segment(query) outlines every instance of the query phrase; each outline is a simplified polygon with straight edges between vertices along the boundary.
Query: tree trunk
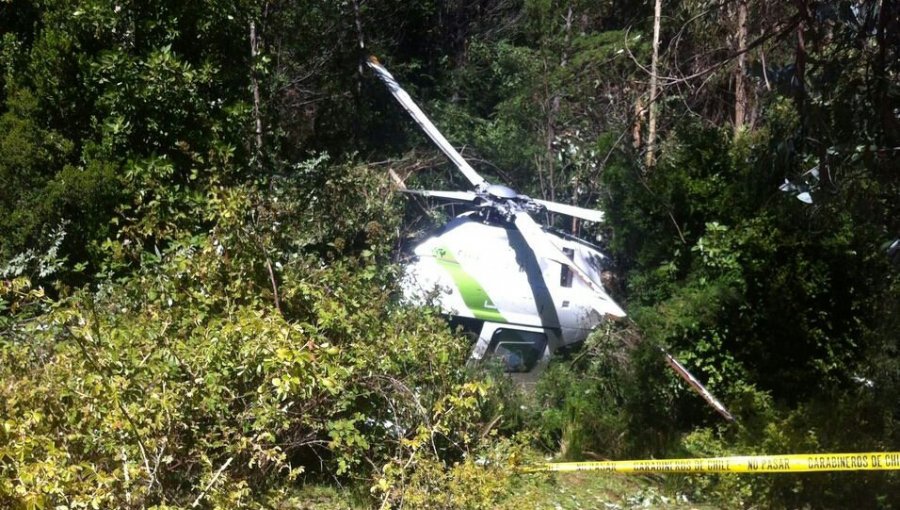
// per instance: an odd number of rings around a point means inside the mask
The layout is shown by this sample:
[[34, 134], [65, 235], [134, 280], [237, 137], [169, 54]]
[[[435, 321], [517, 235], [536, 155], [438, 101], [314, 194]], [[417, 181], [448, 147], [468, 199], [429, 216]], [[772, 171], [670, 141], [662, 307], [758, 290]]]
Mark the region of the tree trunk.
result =
[[649, 99], [650, 104], [647, 139], [646, 166], [649, 170], [655, 165], [655, 144], [657, 115], [658, 111], [657, 102], [657, 90], [658, 82], [657, 78], [659, 45], [659, 41], [661, 10], [661, 0], [655, 0], [653, 47], [651, 66], [650, 87]]
[[641, 127], [645, 115], [642, 97], [639, 95], [636, 100], [634, 107], [634, 118], [632, 126], [632, 145], [635, 150], [640, 150], [642, 143], [642, 138]]
[[262, 147], [263, 143], [262, 136], [262, 124], [260, 112], [260, 97], [259, 84], [255, 67], [257, 62], [258, 50], [258, 41], [255, 21], [251, 20], [249, 29], [251, 57], [251, 78], [253, 98], [253, 113], [255, 125], [255, 135], [256, 143], [257, 163], [261, 164]]
[[[546, 169], [548, 173], [549, 197], [545, 197], [551, 201], [555, 201], [555, 161], [553, 151], [553, 142], [556, 135], [555, 126], [556, 118], [560, 105], [560, 97], [551, 92], [548, 76], [550, 72], [545, 63], [545, 76], [544, 80], [545, 92], [548, 98], [547, 112], [545, 130], [545, 159]], [[551, 222], [553, 217], [551, 213]]]
[[359, 61], [356, 80], [356, 91], [354, 99], [356, 114], [353, 123], [353, 134], [354, 140], [358, 142], [360, 139], [360, 120], [362, 116], [362, 94], [364, 71], [364, 58], [367, 58], [365, 42], [362, 22], [359, 4], [359, 0], [353, 0], [353, 5], [355, 24], [357, 34], [359, 53]]
[[889, 20], [897, 18], [894, 12], [894, 2], [890, 0], [881, 0], [877, 24], [876, 39], [878, 51], [874, 68], [875, 86], [875, 104], [880, 113], [881, 127], [881, 138], [880, 143], [886, 146], [893, 146], [897, 144], [897, 122], [891, 104], [889, 93], [890, 78], [889, 78], [887, 53], [889, 44], [888, 29]]
[[800, 120], [800, 129], [805, 135], [805, 72], [807, 55], [806, 48], [806, 43], [804, 33], [808, 25], [810, 15], [809, 10], [808, 0], [796, 0], [797, 9], [801, 20], [797, 27], [797, 41], [795, 51], [795, 73], [794, 77], [795, 83], [794, 97]]
[[735, 102], [734, 117], [734, 132], [736, 136], [745, 125], [749, 106], [748, 88], [746, 74], [746, 66], [747, 56], [745, 50], [747, 43], [747, 21], [748, 9], [747, 0], [739, 0], [737, 7], [736, 50], [739, 53], [734, 71]]
[[[556, 201], [555, 187], [556, 183], [555, 166], [555, 158], [553, 152], [553, 145], [556, 135], [556, 124], [561, 102], [561, 97], [558, 91], [551, 91], [549, 77], [551, 72], [545, 65], [545, 92], [549, 100], [548, 111], [545, 130], [546, 136], [545, 140], [546, 162], [548, 172], [549, 200]], [[560, 60], [559, 67], [563, 68], [568, 65], [569, 48], [571, 43], [571, 30], [573, 15], [573, 9], [569, 4], [565, 21], [564, 44]], [[555, 215], [551, 213], [550, 218], [551, 224], [554, 220]]]

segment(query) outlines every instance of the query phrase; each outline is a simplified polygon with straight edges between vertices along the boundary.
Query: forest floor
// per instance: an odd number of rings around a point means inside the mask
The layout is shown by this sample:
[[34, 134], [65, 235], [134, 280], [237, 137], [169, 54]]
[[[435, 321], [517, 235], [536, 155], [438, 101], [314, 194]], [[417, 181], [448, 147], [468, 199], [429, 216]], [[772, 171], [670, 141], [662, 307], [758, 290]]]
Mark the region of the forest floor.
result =
[[531, 480], [524, 480], [520, 491], [512, 495], [498, 508], [509, 509], [536, 508], [558, 510], [600, 509], [605, 510], [655, 509], [664, 508], [710, 510], [717, 507], [695, 504], [687, 498], [666, 486], [660, 477], [648, 476], [638, 476], [599, 472], [570, 472], [527, 476]]
[[[661, 477], [647, 476], [631, 476], [612, 473], [590, 472], [563, 473], [524, 475], [516, 490], [501, 501], [495, 508], [505, 510], [539, 509], [558, 510], [618, 510], [657, 509], [712, 510], [722, 508], [714, 505], [694, 503], [668, 486]], [[372, 503], [347, 492], [342, 493], [332, 487], [306, 486], [292, 501], [279, 505], [279, 509], [304, 510], [346, 510], [367, 508]]]

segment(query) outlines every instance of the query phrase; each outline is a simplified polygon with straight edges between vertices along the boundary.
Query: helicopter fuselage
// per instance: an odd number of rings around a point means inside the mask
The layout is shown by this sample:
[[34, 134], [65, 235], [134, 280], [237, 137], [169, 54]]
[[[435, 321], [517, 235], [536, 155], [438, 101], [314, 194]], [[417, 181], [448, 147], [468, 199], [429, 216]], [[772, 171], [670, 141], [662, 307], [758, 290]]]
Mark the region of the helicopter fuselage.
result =
[[[491, 356], [501, 358], [508, 372], [531, 372], [543, 367], [551, 353], [560, 347], [583, 342], [594, 328], [604, 320], [593, 305], [594, 291], [566, 266], [539, 256], [531, 250], [520, 232], [502, 221], [487, 221], [475, 212], [456, 217], [435, 234], [416, 246], [412, 260], [406, 266], [403, 287], [404, 298], [415, 304], [434, 304], [450, 317], [466, 319], [478, 335], [471, 357], [475, 361]], [[605, 257], [593, 246], [545, 229], [554, 244], [583, 269], [594, 282], [599, 282]]]

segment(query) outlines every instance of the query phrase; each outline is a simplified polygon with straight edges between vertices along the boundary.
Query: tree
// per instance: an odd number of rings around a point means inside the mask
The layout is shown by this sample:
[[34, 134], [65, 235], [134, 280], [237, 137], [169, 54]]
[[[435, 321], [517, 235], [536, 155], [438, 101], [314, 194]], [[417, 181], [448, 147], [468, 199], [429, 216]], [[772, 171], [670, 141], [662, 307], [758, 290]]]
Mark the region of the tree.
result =
[[748, 11], [748, 0], [739, 0], [737, 3], [735, 43], [733, 51], [738, 54], [734, 72], [734, 127], [735, 133], [739, 133], [746, 123], [750, 107], [749, 88], [747, 81], [747, 61]]
[[650, 73], [649, 112], [646, 152], [646, 159], [645, 163], [648, 168], [652, 168], [655, 164], [656, 127], [658, 111], [658, 106], [657, 102], [658, 98], [657, 88], [658, 84], [658, 67], [659, 49], [661, 6], [663, 0], [655, 0], [654, 6], [653, 31], [653, 48]]

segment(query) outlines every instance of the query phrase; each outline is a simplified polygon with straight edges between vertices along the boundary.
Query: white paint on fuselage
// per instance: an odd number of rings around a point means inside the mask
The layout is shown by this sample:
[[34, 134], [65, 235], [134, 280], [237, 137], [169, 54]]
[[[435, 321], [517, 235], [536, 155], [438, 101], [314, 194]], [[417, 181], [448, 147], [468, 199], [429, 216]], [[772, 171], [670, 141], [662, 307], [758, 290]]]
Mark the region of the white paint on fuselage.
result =
[[[604, 320], [596, 310], [597, 294], [574, 274], [569, 288], [561, 286], [562, 265], [551, 260], [536, 258], [518, 231], [494, 224], [485, 224], [474, 215], [463, 215], [449, 222], [440, 233], [425, 240], [414, 249], [415, 259], [407, 265], [403, 288], [405, 299], [417, 304], [435, 304], [448, 315], [486, 320], [485, 315], [468, 307], [459, 287], [459, 272], [454, 276], [448, 269], [448, 257], [437, 257], [438, 250], [446, 250], [458, 265], [458, 269], [479, 285], [489, 297], [481, 312], [495, 309], [503, 317], [500, 321], [508, 324], [550, 330], [562, 345], [584, 341], [591, 330]], [[600, 263], [605, 256], [583, 243], [568, 239], [547, 231], [556, 246], [572, 250], [574, 260], [597, 285], [600, 281]]]

